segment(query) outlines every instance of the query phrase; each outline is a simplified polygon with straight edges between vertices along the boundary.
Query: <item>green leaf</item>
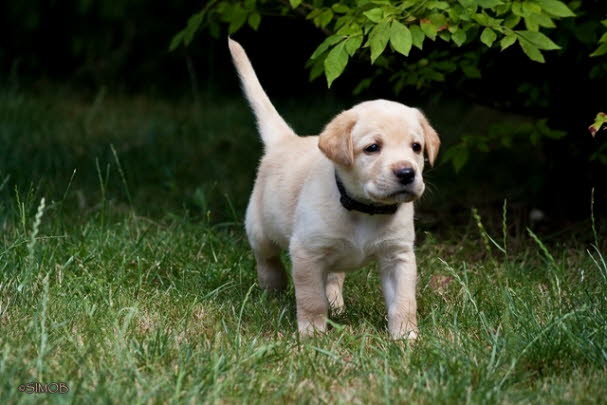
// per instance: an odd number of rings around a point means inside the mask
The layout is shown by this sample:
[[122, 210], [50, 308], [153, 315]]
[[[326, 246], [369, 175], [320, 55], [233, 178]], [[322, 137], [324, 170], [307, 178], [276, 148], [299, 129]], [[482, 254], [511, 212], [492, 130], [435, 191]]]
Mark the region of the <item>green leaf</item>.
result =
[[521, 17], [523, 16], [522, 5], [520, 2], [514, 2], [512, 5], [512, 13], [516, 16]]
[[345, 48], [348, 54], [351, 56], [359, 49], [361, 45], [363, 40], [362, 35], [358, 35], [350, 38], [345, 41]]
[[345, 68], [348, 62], [349, 56], [345, 48], [345, 42], [341, 42], [332, 49], [327, 56], [324, 62], [325, 74], [327, 79], [328, 87], [330, 87], [334, 80], [341, 75]]
[[524, 40], [519, 40], [519, 43], [522, 49], [527, 56], [532, 60], [541, 63], [545, 63], [545, 60], [540, 50], [530, 42], [523, 39]]
[[350, 10], [350, 8], [349, 7], [345, 5], [340, 3], [337, 3], [332, 5], [332, 10], [337, 13], [344, 14], [349, 12]]
[[360, 94], [363, 91], [367, 89], [371, 84], [373, 79], [374, 78], [370, 77], [364, 79], [360, 81], [353, 91], [353, 94], [356, 95]]
[[437, 29], [431, 22], [427, 22], [423, 21], [420, 24], [421, 29], [425, 35], [429, 38], [434, 41], [436, 38], [437, 33]]
[[496, 33], [491, 29], [487, 27], [483, 30], [483, 31], [480, 38], [483, 43], [488, 47], [490, 48], [496, 39], [497, 37]]
[[378, 7], [379, 8], [374, 8], [363, 13], [369, 20], [375, 23], [379, 23], [382, 20], [383, 16], [383, 9]]
[[458, 1], [462, 6], [466, 8], [471, 7], [475, 7], [475, 0], [458, 0]]
[[542, 9], [541, 8], [538, 4], [527, 1], [526, 1], [522, 3], [522, 7], [524, 16], [528, 16], [534, 13], [541, 13]]
[[[350, 23], [352, 24], [344, 24], [337, 32], [337, 34], [348, 36], [362, 35], [363, 31], [359, 25], [355, 23]], [[342, 22], [343, 18], [343, 17], [338, 20]]]
[[391, 28], [390, 35], [390, 42], [393, 48], [398, 52], [406, 56], [408, 56], [412, 46], [412, 35], [408, 28], [398, 21], [393, 21]]
[[486, 14], [480, 13], [478, 13], [473, 15], [473, 19], [479, 24], [483, 26], [487, 26], [492, 24], [490, 24], [490, 19]]
[[535, 0], [540, 5], [543, 10], [552, 15], [558, 17], [572, 17], [576, 15], [562, 2], [557, 0]]
[[551, 28], [555, 28], [556, 26], [552, 19], [548, 16], [544, 14], [533, 14], [526, 18], [527, 21], [528, 19], [531, 23], [541, 26], [539, 27]]
[[433, 9], [448, 10], [449, 8], [449, 4], [445, 1], [430, 1], [426, 3], [426, 7], [429, 9]]
[[326, 27], [333, 18], [334, 15], [332, 10], [330, 9], [325, 9], [319, 16], [314, 19], [314, 21], [318, 26], [322, 28]]
[[505, 4], [500, 0], [478, 0], [478, 3], [480, 7], [485, 8], [493, 8], [499, 5]]
[[375, 27], [371, 33], [369, 41], [371, 49], [371, 62], [374, 63], [377, 58], [382, 54], [387, 44], [390, 37], [390, 27], [388, 22], [382, 22]]
[[595, 118], [594, 122], [588, 129], [591, 134], [593, 137], [600, 131], [602, 126], [607, 123], [607, 114], [601, 112], [600, 111]]
[[525, 26], [527, 29], [527, 30], [536, 32], [539, 31], [539, 24], [532, 19], [530, 15], [529, 17], [525, 17], [524, 16]]
[[[309, 77], [309, 81], [313, 81], [314, 80], [324, 73], [324, 62], [326, 58], [319, 58], [315, 60], [314, 60], [311, 66]], [[310, 66], [309, 63], [308, 66]]]
[[502, 38], [500, 42], [501, 48], [502, 51], [506, 49], [515, 43], [517, 38], [515, 34], [509, 34]]
[[289, 0], [289, 2], [292, 8], [295, 9], [302, 3], [302, 0]]
[[183, 32], [184, 32], [183, 37], [183, 41], [186, 46], [190, 44], [192, 40], [194, 35], [200, 26], [203, 20], [204, 15], [204, 11], [195, 14], [191, 16], [188, 20], [187, 25]]
[[541, 32], [525, 31], [515, 31], [518, 35], [538, 48], [544, 50], [556, 50], [561, 48], [557, 45], [550, 39]]
[[238, 4], [233, 7], [231, 14], [229, 18], [230, 23], [228, 29], [230, 35], [234, 33], [240, 29], [244, 25], [247, 20], [247, 11]]
[[446, 153], [445, 158], [447, 160], [451, 160], [455, 171], [458, 172], [461, 170], [468, 160], [469, 156], [469, 151], [467, 147], [463, 144], [459, 144], [450, 148]]
[[567, 132], [553, 129], [549, 127], [547, 121], [549, 120], [545, 119], [540, 119], [535, 122], [535, 131], [539, 133], [540, 136], [546, 137], [554, 139], [558, 139], [566, 136]]
[[468, 10], [464, 9], [461, 5], [457, 4], [448, 10], [449, 16], [449, 17], [453, 23], [456, 23], [460, 21], [470, 21], [470, 15]]
[[460, 28], [452, 34], [452, 39], [455, 44], [459, 47], [466, 41], [467, 37], [466, 31]]
[[220, 35], [220, 25], [217, 21], [213, 20], [209, 21], [208, 22], [208, 26], [209, 32], [212, 38], [217, 39], [219, 39]]
[[315, 59], [319, 56], [323, 54], [329, 47], [335, 44], [341, 40], [343, 40], [344, 37], [340, 35], [333, 35], [328, 37], [319, 45], [311, 56], [310, 59]]
[[602, 43], [590, 56], [592, 57], [596, 57], [601, 56], [607, 54], [607, 41], [606, 43]]
[[261, 20], [261, 15], [256, 11], [249, 15], [248, 19], [248, 23], [251, 28], [252, 28], [256, 31], [258, 28], [260, 24]]
[[[313, 20], [316, 18], [321, 14], [322, 10], [322, 9], [317, 8], [313, 10], [305, 17], [308, 20]], [[220, 4], [222, 4], [221, 2]]]
[[437, 30], [447, 25], [447, 18], [442, 14], [437, 13], [430, 15], [429, 18], [432, 24], [436, 27], [437, 27]]
[[520, 21], [521, 17], [513, 14], [512, 14], [506, 18], [503, 25], [508, 28], [513, 29]]
[[169, 51], [174, 51], [179, 45], [183, 40], [184, 35], [184, 31], [181, 31], [176, 34], [175, 35], [172, 39], [169, 47]]
[[423, 47], [423, 43], [425, 39], [425, 35], [421, 29], [418, 25], [413, 25], [410, 27], [410, 31], [412, 36], [412, 42], [414, 46], [421, 50]]
[[481, 78], [481, 73], [477, 66], [476, 66], [469, 62], [462, 62], [460, 65], [461, 68], [466, 77], [471, 78]]

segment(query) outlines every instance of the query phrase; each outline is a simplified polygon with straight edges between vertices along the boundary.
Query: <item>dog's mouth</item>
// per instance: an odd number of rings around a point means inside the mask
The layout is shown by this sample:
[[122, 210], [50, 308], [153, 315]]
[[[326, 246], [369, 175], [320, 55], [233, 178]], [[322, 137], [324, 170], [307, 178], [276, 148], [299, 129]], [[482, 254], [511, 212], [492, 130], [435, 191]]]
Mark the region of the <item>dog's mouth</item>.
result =
[[367, 182], [364, 186], [364, 191], [365, 197], [373, 202], [373, 203], [383, 205], [391, 205], [411, 202], [416, 200], [421, 197], [425, 189], [424, 183], [420, 181], [416, 181], [409, 184], [401, 184], [391, 181], [382, 181], [382, 179], [377, 179], [379, 180]]
[[409, 189], [400, 189], [390, 193], [382, 195], [371, 195], [372, 199], [378, 203], [385, 204], [389, 204], [410, 202], [416, 200], [420, 196]]
[[388, 196], [391, 200], [395, 200], [399, 202], [410, 202], [418, 198], [419, 196], [415, 193], [410, 190], [406, 189], [402, 189], [391, 193]]
[[403, 189], [404, 190], [399, 190], [389, 194], [388, 197], [391, 198], [414, 198], [417, 196], [409, 190]]

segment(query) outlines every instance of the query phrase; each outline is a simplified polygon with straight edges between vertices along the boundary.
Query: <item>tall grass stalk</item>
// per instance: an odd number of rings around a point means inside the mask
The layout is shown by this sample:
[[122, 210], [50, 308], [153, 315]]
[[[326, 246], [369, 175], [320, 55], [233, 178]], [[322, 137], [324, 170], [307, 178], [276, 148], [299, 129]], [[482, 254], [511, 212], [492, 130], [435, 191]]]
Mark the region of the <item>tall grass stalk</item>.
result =
[[590, 209], [591, 225], [593, 233], [594, 239], [594, 243], [597, 248], [599, 247], [599, 239], [596, 225], [594, 208], [595, 198], [595, 188], [593, 187], [591, 191], [591, 202]]
[[[38, 270], [36, 265], [35, 254], [35, 250], [37, 242], [37, 238], [45, 209], [45, 198], [42, 197], [38, 206], [27, 246], [27, 251], [28, 253], [25, 260], [25, 267], [24, 276], [21, 284], [19, 285], [18, 290], [21, 291], [30, 284], [34, 273]], [[20, 204], [20, 207], [25, 206]]]
[[121, 164], [114, 146], [114, 144], [110, 145], [116, 164], [126, 193], [130, 208], [133, 209], [133, 202], [126, 178]]
[[43, 280], [43, 289], [40, 306], [38, 323], [39, 335], [38, 355], [36, 360], [37, 374], [38, 381], [45, 381], [44, 366], [44, 362], [47, 352], [48, 338], [47, 323], [49, 292], [49, 274], [47, 273]]

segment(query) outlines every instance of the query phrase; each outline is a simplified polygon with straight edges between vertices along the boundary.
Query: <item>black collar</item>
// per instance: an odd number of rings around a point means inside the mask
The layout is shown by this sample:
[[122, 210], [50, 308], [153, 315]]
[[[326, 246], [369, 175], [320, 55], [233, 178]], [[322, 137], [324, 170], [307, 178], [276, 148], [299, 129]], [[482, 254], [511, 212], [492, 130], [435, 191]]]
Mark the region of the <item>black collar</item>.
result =
[[353, 199], [348, 195], [342, 182], [339, 178], [336, 171], [335, 176], [336, 182], [340, 195], [340, 202], [345, 209], [357, 211], [371, 215], [377, 214], [386, 215], [394, 214], [397, 211], [399, 204], [387, 205], [378, 205], [366, 204]]

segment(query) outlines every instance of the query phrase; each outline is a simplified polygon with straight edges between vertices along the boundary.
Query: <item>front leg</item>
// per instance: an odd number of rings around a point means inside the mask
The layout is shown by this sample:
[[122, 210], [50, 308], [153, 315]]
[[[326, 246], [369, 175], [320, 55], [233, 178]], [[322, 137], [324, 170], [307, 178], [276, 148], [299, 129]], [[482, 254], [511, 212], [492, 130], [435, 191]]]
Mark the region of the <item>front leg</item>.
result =
[[400, 247], [395, 251], [387, 252], [380, 260], [381, 282], [384, 296], [388, 313], [388, 327], [390, 335], [394, 339], [416, 339], [418, 334], [416, 313], [417, 309], [416, 300], [416, 292], [417, 270], [415, 257], [412, 244], [411, 245]]
[[301, 336], [310, 336], [317, 332], [325, 332], [327, 327], [326, 322], [328, 313], [329, 303], [325, 292], [327, 276], [326, 269], [320, 257], [311, 254], [302, 249], [291, 249], [291, 255], [293, 266], [293, 277], [296, 299], [298, 329]]
[[329, 273], [327, 277], [326, 288], [326, 294], [333, 315], [342, 315], [345, 309], [343, 295], [343, 286], [345, 277], [345, 273]]

